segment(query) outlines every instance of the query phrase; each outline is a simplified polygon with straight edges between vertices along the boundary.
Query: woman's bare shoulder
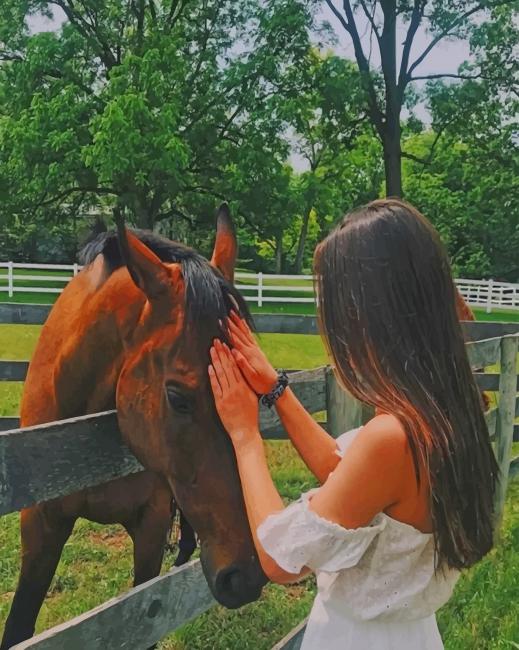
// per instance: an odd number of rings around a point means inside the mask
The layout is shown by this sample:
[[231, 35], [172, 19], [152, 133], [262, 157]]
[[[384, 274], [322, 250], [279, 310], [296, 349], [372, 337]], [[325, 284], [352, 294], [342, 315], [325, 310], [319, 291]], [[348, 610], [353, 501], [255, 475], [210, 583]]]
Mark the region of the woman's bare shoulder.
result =
[[312, 507], [322, 516], [347, 528], [355, 528], [367, 525], [375, 515], [398, 503], [407, 489], [409, 472], [408, 467], [407, 440], [404, 429], [396, 417], [381, 415], [372, 419], [358, 431], [339, 464], [317, 495], [312, 500]]
[[353, 442], [358, 448], [362, 446], [371, 454], [379, 452], [383, 453], [387, 460], [388, 456], [405, 456], [409, 451], [409, 446], [407, 436], [403, 425], [396, 416], [389, 414], [376, 415], [376, 416], [360, 429]]

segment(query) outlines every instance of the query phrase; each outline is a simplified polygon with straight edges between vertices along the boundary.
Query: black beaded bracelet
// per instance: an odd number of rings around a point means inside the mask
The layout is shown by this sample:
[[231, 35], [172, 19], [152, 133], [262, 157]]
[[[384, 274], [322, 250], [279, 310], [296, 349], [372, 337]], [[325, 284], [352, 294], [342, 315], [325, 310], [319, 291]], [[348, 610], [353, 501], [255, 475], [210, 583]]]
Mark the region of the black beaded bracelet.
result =
[[270, 409], [275, 403], [283, 393], [289, 383], [289, 379], [287, 373], [283, 370], [278, 371], [278, 376], [277, 381], [273, 389], [268, 393], [261, 396], [260, 400], [261, 404], [262, 404]]

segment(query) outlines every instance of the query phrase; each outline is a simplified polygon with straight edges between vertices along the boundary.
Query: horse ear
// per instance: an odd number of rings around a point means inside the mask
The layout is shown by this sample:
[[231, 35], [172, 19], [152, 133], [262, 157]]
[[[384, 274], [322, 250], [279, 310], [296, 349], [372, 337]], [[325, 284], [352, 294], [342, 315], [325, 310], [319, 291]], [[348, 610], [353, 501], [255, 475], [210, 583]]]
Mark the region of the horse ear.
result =
[[144, 292], [148, 299], [155, 300], [171, 291], [172, 281], [167, 269], [158, 256], [126, 228], [120, 211], [116, 208], [114, 212], [114, 217], [117, 227], [119, 246], [122, 258], [134, 283]]
[[216, 237], [213, 254], [211, 260], [211, 264], [220, 270], [224, 277], [232, 283], [234, 279], [234, 269], [237, 257], [238, 247], [234, 228], [228, 204], [224, 202], [218, 209], [217, 214]]

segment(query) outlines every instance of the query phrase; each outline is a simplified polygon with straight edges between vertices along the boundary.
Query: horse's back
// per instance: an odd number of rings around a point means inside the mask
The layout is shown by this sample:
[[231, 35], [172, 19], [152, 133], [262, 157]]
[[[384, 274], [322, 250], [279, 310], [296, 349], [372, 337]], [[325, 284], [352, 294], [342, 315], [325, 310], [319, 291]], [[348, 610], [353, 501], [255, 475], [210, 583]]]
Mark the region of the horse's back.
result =
[[[96, 374], [96, 368], [99, 363], [108, 362], [106, 351], [102, 349], [106, 342], [113, 347], [117, 327], [110, 315], [101, 315], [102, 302], [99, 290], [102, 258], [99, 265], [97, 261], [82, 271], [69, 282], [53, 306], [43, 327], [30, 363], [24, 387], [20, 412], [21, 426], [28, 426], [85, 414], [86, 405], [80, 392], [86, 396], [95, 389], [95, 385], [88, 385], [88, 381]], [[103, 328], [102, 334], [96, 330]], [[116, 378], [110, 380], [115, 384]]]

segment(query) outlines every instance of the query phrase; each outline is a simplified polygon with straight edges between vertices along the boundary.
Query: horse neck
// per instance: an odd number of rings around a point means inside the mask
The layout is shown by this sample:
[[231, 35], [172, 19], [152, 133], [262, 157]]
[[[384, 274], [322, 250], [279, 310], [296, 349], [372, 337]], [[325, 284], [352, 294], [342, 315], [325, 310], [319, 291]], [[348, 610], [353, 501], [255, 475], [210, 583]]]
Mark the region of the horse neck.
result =
[[[87, 269], [71, 281], [56, 303], [43, 329], [27, 380], [22, 402], [21, 417], [24, 425], [92, 413], [115, 408], [115, 392], [125, 353], [124, 342], [137, 325], [145, 303], [144, 295], [133, 285], [126, 268], [116, 270], [100, 287], [92, 287], [91, 271]], [[41, 386], [46, 384], [47, 390], [42, 391]]]

